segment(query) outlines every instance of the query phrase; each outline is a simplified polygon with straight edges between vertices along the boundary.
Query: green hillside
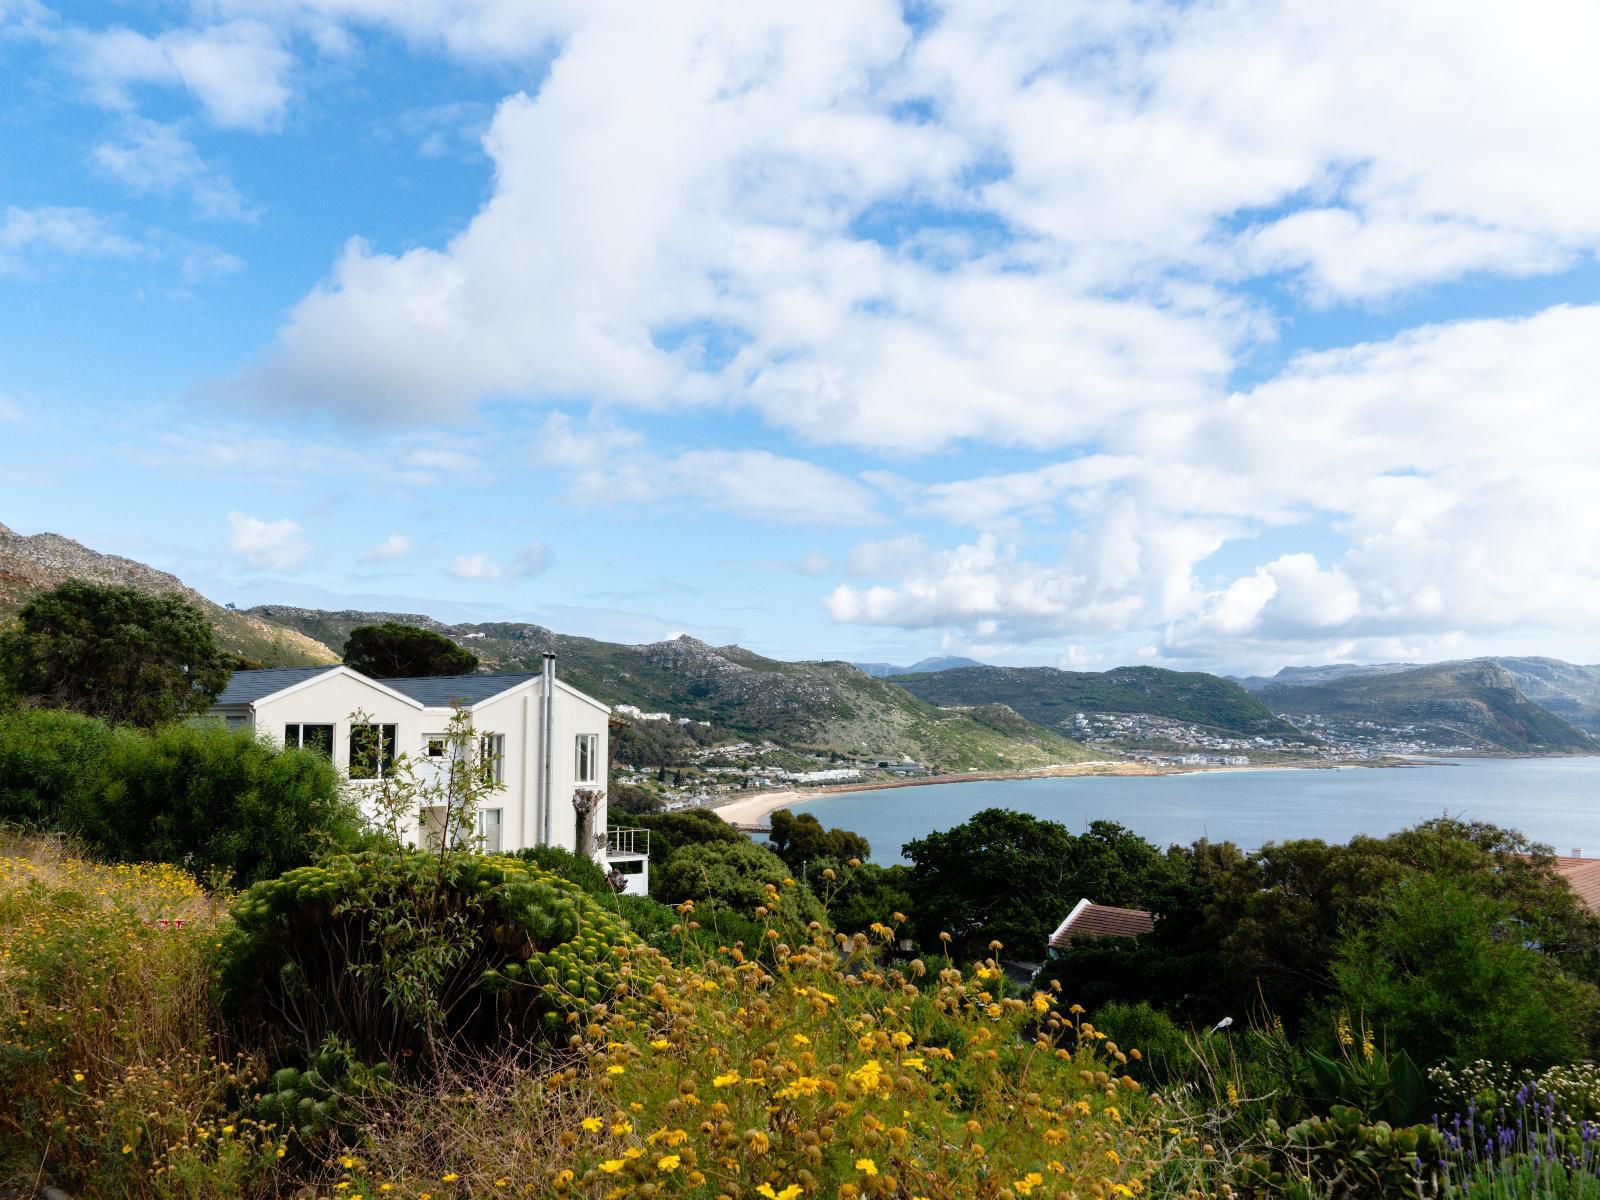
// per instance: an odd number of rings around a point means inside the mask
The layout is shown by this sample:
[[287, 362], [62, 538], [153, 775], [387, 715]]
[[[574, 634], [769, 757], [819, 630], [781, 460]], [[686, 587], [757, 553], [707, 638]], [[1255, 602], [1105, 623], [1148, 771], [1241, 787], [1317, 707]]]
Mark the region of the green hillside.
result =
[[123, 557], [96, 552], [71, 539], [51, 533], [23, 536], [0, 524], [0, 622], [9, 621], [33, 595], [74, 579], [102, 585], [130, 587], [152, 595], [177, 595], [199, 608], [211, 623], [221, 648], [264, 666], [300, 666], [336, 661], [336, 656], [316, 640], [246, 613], [223, 607], [194, 591], [173, 575]]
[[1465, 744], [1484, 749], [1524, 752], [1580, 752], [1596, 750], [1597, 744], [1590, 736], [1567, 721], [1530, 700], [1519, 687], [1515, 674], [1491, 659], [1418, 666], [1410, 669], [1347, 674], [1312, 685], [1273, 683], [1259, 688], [1258, 696], [1275, 711], [1294, 717], [1373, 722], [1392, 728], [1414, 726], [1418, 739], [1442, 744]]
[[1020, 668], [981, 666], [924, 674], [895, 676], [892, 681], [928, 702], [944, 706], [965, 706], [994, 703], [1005, 704], [1032, 722], [1053, 727], [1069, 727], [1076, 712], [1089, 712], [1155, 715], [1241, 735], [1299, 737], [1299, 732], [1238, 684], [1204, 673], [1175, 671], [1152, 667], [1123, 667], [1101, 673], [1064, 671], [1048, 667]]
[[768, 739], [786, 746], [877, 757], [909, 758], [940, 769], [1008, 769], [1074, 762], [1091, 757], [1081, 744], [997, 707], [977, 712], [946, 712], [887, 681], [871, 678], [845, 662], [786, 662], [765, 658], [739, 646], [714, 647], [687, 637], [647, 645], [631, 646], [557, 634], [540, 626], [520, 623], [444, 624], [422, 615], [348, 611], [335, 612], [266, 605], [250, 610], [251, 615], [301, 632], [338, 651], [354, 627], [390, 619], [442, 632], [477, 654], [489, 670], [537, 671], [545, 651], [554, 650], [562, 678], [609, 704], [623, 703], [706, 721], [753, 739]]

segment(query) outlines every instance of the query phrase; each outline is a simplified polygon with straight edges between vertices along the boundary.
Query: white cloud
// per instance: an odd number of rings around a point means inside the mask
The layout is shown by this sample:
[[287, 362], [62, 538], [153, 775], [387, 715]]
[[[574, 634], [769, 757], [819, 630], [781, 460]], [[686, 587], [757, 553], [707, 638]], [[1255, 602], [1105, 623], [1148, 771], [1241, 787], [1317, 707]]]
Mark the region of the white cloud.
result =
[[363, 556], [363, 561], [382, 562], [392, 561], [404, 557], [410, 553], [412, 548], [410, 540], [405, 534], [390, 534], [385, 540], [368, 550]]
[[152, 36], [122, 28], [78, 35], [79, 66], [99, 101], [123, 110], [132, 107], [127, 86], [135, 83], [183, 87], [201, 103], [211, 121], [218, 126], [261, 131], [275, 126], [291, 97], [287, 80], [293, 61], [272, 26], [263, 21], [241, 19], [201, 28], [175, 30]]
[[[1600, 376], [1600, 307], [1558, 307], [1526, 319], [1469, 321], [1421, 328], [1382, 342], [1300, 356], [1273, 379], [1176, 420], [1136, 423], [1123, 430], [1093, 470], [1082, 459], [1039, 471], [928, 488], [929, 506], [984, 526], [1025, 511], [1029, 529], [1057, 517], [1072, 531], [1059, 559], [1038, 558], [1024, 537], [1006, 541], [991, 534], [931, 557], [896, 583], [836, 589], [826, 606], [837, 621], [961, 630], [968, 637], [1007, 637], [1019, 642], [1089, 632], [1110, 635], [1159, 627], [1161, 654], [1219, 664], [1347, 655], [1454, 650], [1531, 630], [1587, 630], [1600, 623], [1600, 504], [1596, 504], [1592, 448], [1600, 442], [1600, 409], [1590, 402], [1592, 380]], [[1205, 560], [1227, 545], [1233, 558], [1249, 553], [1252, 537], [1296, 530], [1337, 548], [1323, 553], [1288, 551], [1220, 581], [1209, 576]]]
[[498, 579], [502, 573], [499, 565], [484, 553], [456, 557], [448, 569], [448, 574], [458, 579], [472, 581], [485, 581]]
[[230, 539], [228, 548], [254, 568], [288, 571], [297, 568], [306, 560], [310, 549], [298, 524], [288, 518], [271, 521], [235, 512], [229, 515]]
[[259, 214], [244, 201], [229, 179], [203, 160], [193, 145], [174, 126], [139, 118], [127, 119], [117, 140], [101, 142], [94, 147], [91, 157], [98, 167], [140, 195], [185, 193], [203, 216], [250, 220]]
[[589, 504], [674, 504], [686, 501], [716, 507], [758, 519], [789, 523], [848, 526], [877, 524], [883, 520], [874, 492], [852, 479], [812, 463], [759, 450], [695, 450], [662, 457], [627, 456], [579, 473], [571, 494], [576, 501]]
[[95, 258], [128, 259], [149, 253], [145, 246], [118, 233], [104, 217], [90, 210], [76, 207], [46, 207], [25, 208], [10, 206], [0, 217], [0, 274], [20, 272], [56, 258]]
[[930, 550], [920, 535], [909, 534], [891, 538], [860, 543], [852, 549], [848, 557], [846, 568], [849, 574], [862, 577], [885, 576], [898, 577], [907, 573], [927, 559]]
[[557, 57], [537, 95], [508, 97], [486, 133], [496, 190], [474, 219], [446, 245], [389, 253], [353, 239], [324, 283], [295, 306], [274, 350], [233, 386], [262, 397], [387, 410], [432, 419], [459, 413], [484, 396], [585, 397], [646, 407], [736, 404], [807, 440], [913, 454], [968, 440], [1047, 449], [1097, 443], [1131, 420], [1187, 412], [1216, 398], [1240, 348], [1272, 333], [1273, 317], [1241, 284], [1279, 274], [1320, 300], [1366, 299], [1479, 271], [1518, 275], [1558, 270], [1600, 246], [1600, 167], [1570, 149], [1586, 143], [1600, 84], [1583, 51], [1600, 31], [1600, 10], [1575, 1], [1516, 22], [1485, 1], [1446, 9], [1419, 3], [1348, 9], [1312, 3], [950, 5], [914, 32], [888, 0], [806, 11], [709, 5], [561, 7], [532, 14], [519, 4], [373, 6], [321, 0], [290, 9], [296, 20], [384, 26], [468, 60]]

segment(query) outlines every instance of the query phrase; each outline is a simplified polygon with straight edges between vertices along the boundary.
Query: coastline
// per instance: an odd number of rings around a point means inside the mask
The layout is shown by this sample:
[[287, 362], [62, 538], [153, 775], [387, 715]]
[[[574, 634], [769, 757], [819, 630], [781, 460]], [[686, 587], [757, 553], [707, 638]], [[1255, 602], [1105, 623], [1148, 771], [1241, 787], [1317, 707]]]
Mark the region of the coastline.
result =
[[737, 797], [708, 808], [733, 826], [748, 831], [764, 829], [766, 817], [779, 808], [793, 808], [828, 796], [846, 793], [895, 790], [900, 788], [980, 782], [1018, 781], [1031, 779], [1094, 776], [1162, 776], [1206, 773], [1214, 774], [1280, 770], [1329, 770], [1409, 767], [1445, 764], [1422, 758], [1396, 758], [1364, 762], [1342, 763], [1303, 762], [1217, 767], [1159, 767], [1122, 760], [1099, 760], [1019, 771], [968, 772], [897, 780], [874, 780], [858, 783], [823, 785], [802, 790], [792, 788], [764, 791], [748, 797]]

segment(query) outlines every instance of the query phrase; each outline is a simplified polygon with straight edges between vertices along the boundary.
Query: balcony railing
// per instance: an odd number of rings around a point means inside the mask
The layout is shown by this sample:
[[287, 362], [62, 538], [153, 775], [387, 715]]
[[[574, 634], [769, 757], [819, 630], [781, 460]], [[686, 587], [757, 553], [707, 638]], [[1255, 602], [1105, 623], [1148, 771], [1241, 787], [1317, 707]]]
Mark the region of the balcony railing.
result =
[[610, 827], [607, 831], [607, 856], [639, 855], [649, 856], [649, 830], [641, 828], [626, 828]]

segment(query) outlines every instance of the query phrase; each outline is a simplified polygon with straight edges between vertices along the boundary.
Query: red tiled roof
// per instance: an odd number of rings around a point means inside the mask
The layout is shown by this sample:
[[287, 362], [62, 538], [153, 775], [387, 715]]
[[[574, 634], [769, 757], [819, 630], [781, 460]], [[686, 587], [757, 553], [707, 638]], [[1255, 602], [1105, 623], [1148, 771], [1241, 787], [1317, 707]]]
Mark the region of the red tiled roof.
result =
[[1144, 910], [1094, 904], [1085, 899], [1080, 902], [1052, 935], [1049, 942], [1050, 947], [1057, 949], [1066, 948], [1073, 940], [1087, 938], [1118, 937], [1136, 937], [1153, 931], [1153, 915]]
[[1556, 856], [1554, 860], [1554, 870], [1564, 878], [1583, 902], [1593, 910], [1600, 912], [1600, 858], [1587, 858], [1564, 856]]

